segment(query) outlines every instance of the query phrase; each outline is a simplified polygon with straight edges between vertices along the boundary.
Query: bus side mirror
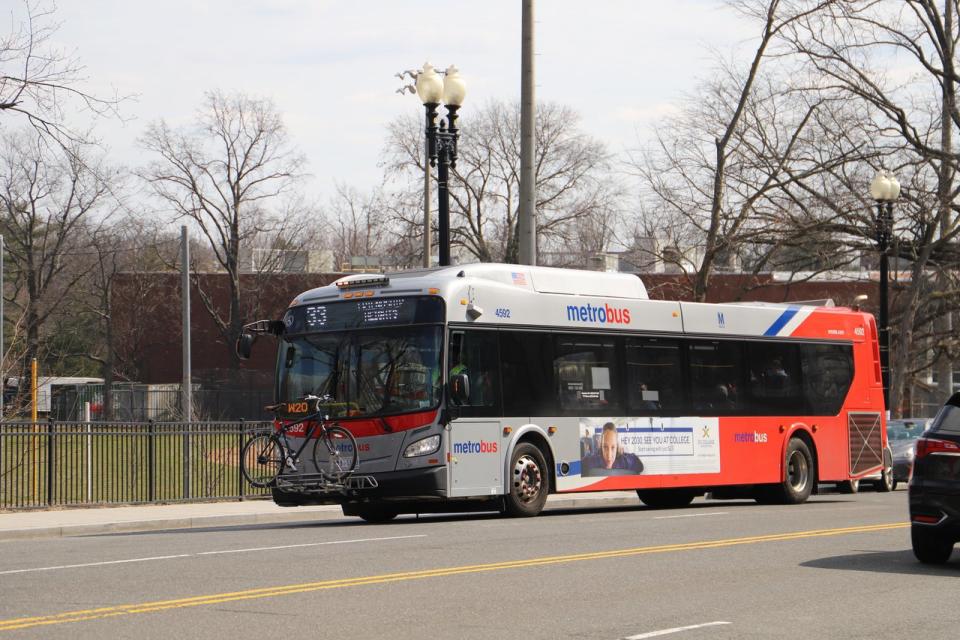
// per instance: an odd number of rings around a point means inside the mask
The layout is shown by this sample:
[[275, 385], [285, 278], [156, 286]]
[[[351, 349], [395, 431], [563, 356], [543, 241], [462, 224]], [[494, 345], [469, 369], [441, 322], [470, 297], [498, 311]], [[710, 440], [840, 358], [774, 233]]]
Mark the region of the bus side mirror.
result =
[[244, 332], [238, 338], [236, 344], [236, 352], [240, 359], [246, 360], [250, 358], [252, 352], [252, 348], [256, 338], [254, 334]]
[[451, 376], [449, 385], [451, 398], [455, 404], [462, 405], [468, 404], [470, 395], [469, 380], [467, 374], [460, 373]]

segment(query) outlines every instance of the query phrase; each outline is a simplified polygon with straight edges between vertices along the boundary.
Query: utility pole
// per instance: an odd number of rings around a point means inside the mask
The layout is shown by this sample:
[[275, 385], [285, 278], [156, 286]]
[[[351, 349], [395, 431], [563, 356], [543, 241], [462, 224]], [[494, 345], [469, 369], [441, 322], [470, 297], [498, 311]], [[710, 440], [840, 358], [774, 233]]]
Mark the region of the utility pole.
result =
[[521, 151], [520, 184], [520, 204], [518, 216], [519, 236], [519, 264], [535, 265], [537, 261], [536, 239], [537, 229], [535, 205], [536, 197], [534, 160], [535, 154], [535, 126], [536, 118], [535, 105], [534, 62], [534, 0], [522, 0], [521, 104]]
[[[423, 210], [424, 214], [423, 223], [423, 265], [426, 269], [431, 267], [432, 240], [431, 233], [431, 157], [429, 144], [425, 144], [424, 155], [424, 199]], [[402, 81], [408, 76], [413, 82], [403, 86], [395, 92], [402, 94], [407, 93], [416, 94], [416, 82], [420, 71], [412, 70], [407, 70], [394, 74]]]
[[190, 288], [189, 277], [190, 271], [188, 230], [186, 226], [181, 226], [181, 242], [182, 272], [181, 277], [182, 315], [182, 369], [181, 402], [183, 426], [182, 439], [183, 490], [182, 497], [186, 499], [191, 497], [191, 442], [190, 423], [193, 417], [192, 404], [191, 357], [190, 308]]
[[3, 296], [4, 290], [4, 254], [5, 250], [4, 241], [4, 237], [0, 233], [0, 387], [0, 394], [4, 394], [0, 398], [0, 419], [1, 421], [5, 412], [6, 388], [6, 379], [3, 374], [5, 370], [3, 366], [5, 357], [4, 340], [4, 300]]
[[181, 226], [181, 251], [182, 265], [181, 284], [182, 306], [182, 357], [183, 361], [182, 370], [182, 387], [181, 391], [183, 420], [187, 422], [192, 421], [192, 375], [191, 362], [190, 289], [189, 275], [190, 271], [190, 263], [188, 230], [186, 226]]

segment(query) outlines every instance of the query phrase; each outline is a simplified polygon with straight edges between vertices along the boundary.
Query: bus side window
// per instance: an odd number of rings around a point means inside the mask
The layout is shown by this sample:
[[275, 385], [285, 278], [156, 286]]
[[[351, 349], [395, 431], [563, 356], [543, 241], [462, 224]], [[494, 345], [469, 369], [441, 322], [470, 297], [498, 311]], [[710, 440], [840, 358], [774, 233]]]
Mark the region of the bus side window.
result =
[[841, 409], [845, 398], [852, 382], [853, 370], [852, 347], [848, 345], [814, 344], [805, 345], [800, 348], [803, 379], [803, 395], [810, 414], [815, 415], [836, 415]]
[[659, 338], [627, 338], [626, 343], [626, 356], [628, 383], [628, 391], [627, 398], [631, 414], [645, 414], [680, 411], [683, 399], [683, 370], [678, 340]]
[[548, 416], [557, 414], [555, 397], [553, 392], [552, 347], [552, 336], [544, 332], [500, 331], [500, 342], [503, 402], [503, 416]]
[[742, 346], [740, 342], [726, 341], [692, 340], [688, 342], [692, 398], [694, 409], [704, 415], [729, 415], [742, 410], [741, 397]]
[[470, 395], [467, 403], [460, 406], [460, 416], [494, 416], [499, 413], [498, 336], [496, 331], [471, 330], [469, 331], [452, 331], [450, 339], [450, 348], [448, 370], [451, 376], [464, 373], [468, 378]]
[[798, 415], [807, 414], [805, 402], [800, 385], [801, 374], [799, 345], [767, 342], [747, 342], [747, 366], [750, 409], [748, 413], [755, 415], [775, 415], [788, 413]]
[[603, 336], [560, 334], [555, 336], [555, 357], [553, 367], [557, 399], [562, 411], [579, 415], [623, 413], [621, 382], [616, 354], [617, 339]]

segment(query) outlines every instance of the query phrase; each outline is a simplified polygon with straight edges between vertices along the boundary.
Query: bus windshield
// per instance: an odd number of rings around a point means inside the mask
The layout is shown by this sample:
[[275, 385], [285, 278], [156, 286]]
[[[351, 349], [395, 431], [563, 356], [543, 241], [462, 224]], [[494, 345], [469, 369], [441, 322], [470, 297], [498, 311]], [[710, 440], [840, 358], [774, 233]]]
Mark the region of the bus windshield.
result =
[[356, 331], [302, 334], [281, 342], [277, 365], [278, 397], [279, 402], [291, 402], [310, 394], [321, 396], [328, 395], [333, 398], [331, 415], [335, 417], [360, 416], [380, 416], [434, 408], [439, 404], [442, 328], [438, 326], [404, 326], [400, 327], [383, 327]]

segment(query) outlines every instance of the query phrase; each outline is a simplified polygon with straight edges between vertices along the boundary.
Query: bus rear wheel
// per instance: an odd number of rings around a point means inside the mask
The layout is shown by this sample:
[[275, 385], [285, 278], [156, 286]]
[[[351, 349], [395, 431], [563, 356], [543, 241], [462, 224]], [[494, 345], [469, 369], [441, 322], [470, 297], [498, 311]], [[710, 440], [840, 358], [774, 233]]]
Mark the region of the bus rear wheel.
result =
[[893, 477], [892, 458], [892, 453], [889, 448], [885, 448], [883, 452], [883, 466], [880, 478], [874, 482], [875, 489], [879, 492], [889, 492], [894, 490], [896, 486], [896, 482]]
[[679, 508], [689, 505], [694, 499], [694, 493], [688, 490], [680, 489], [655, 489], [653, 490], [637, 490], [638, 497], [646, 505], [652, 508]]
[[505, 513], [510, 516], [521, 517], [535, 516], [541, 512], [545, 504], [549, 491], [549, 474], [543, 454], [537, 447], [529, 443], [525, 442], [517, 445], [514, 450], [511, 458], [510, 473], [510, 490], [505, 497]]
[[852, 480], [844, 481], [837, 484], [837, 488], [840, 493], [849, 494], [856, 494], [859, 492], [860, 484], [860, 479], [854, 479]]
[[815, 467], [813, 457], [806, 442], [800, 438], [795, 437], [790, 440], [787, 446], [784, 459], [784, 478], [781, 483], [763, 488], [757, 496], [757, 501], [762, 503], [799, 504], [805, 502], [812, 493], [815, 475]]

